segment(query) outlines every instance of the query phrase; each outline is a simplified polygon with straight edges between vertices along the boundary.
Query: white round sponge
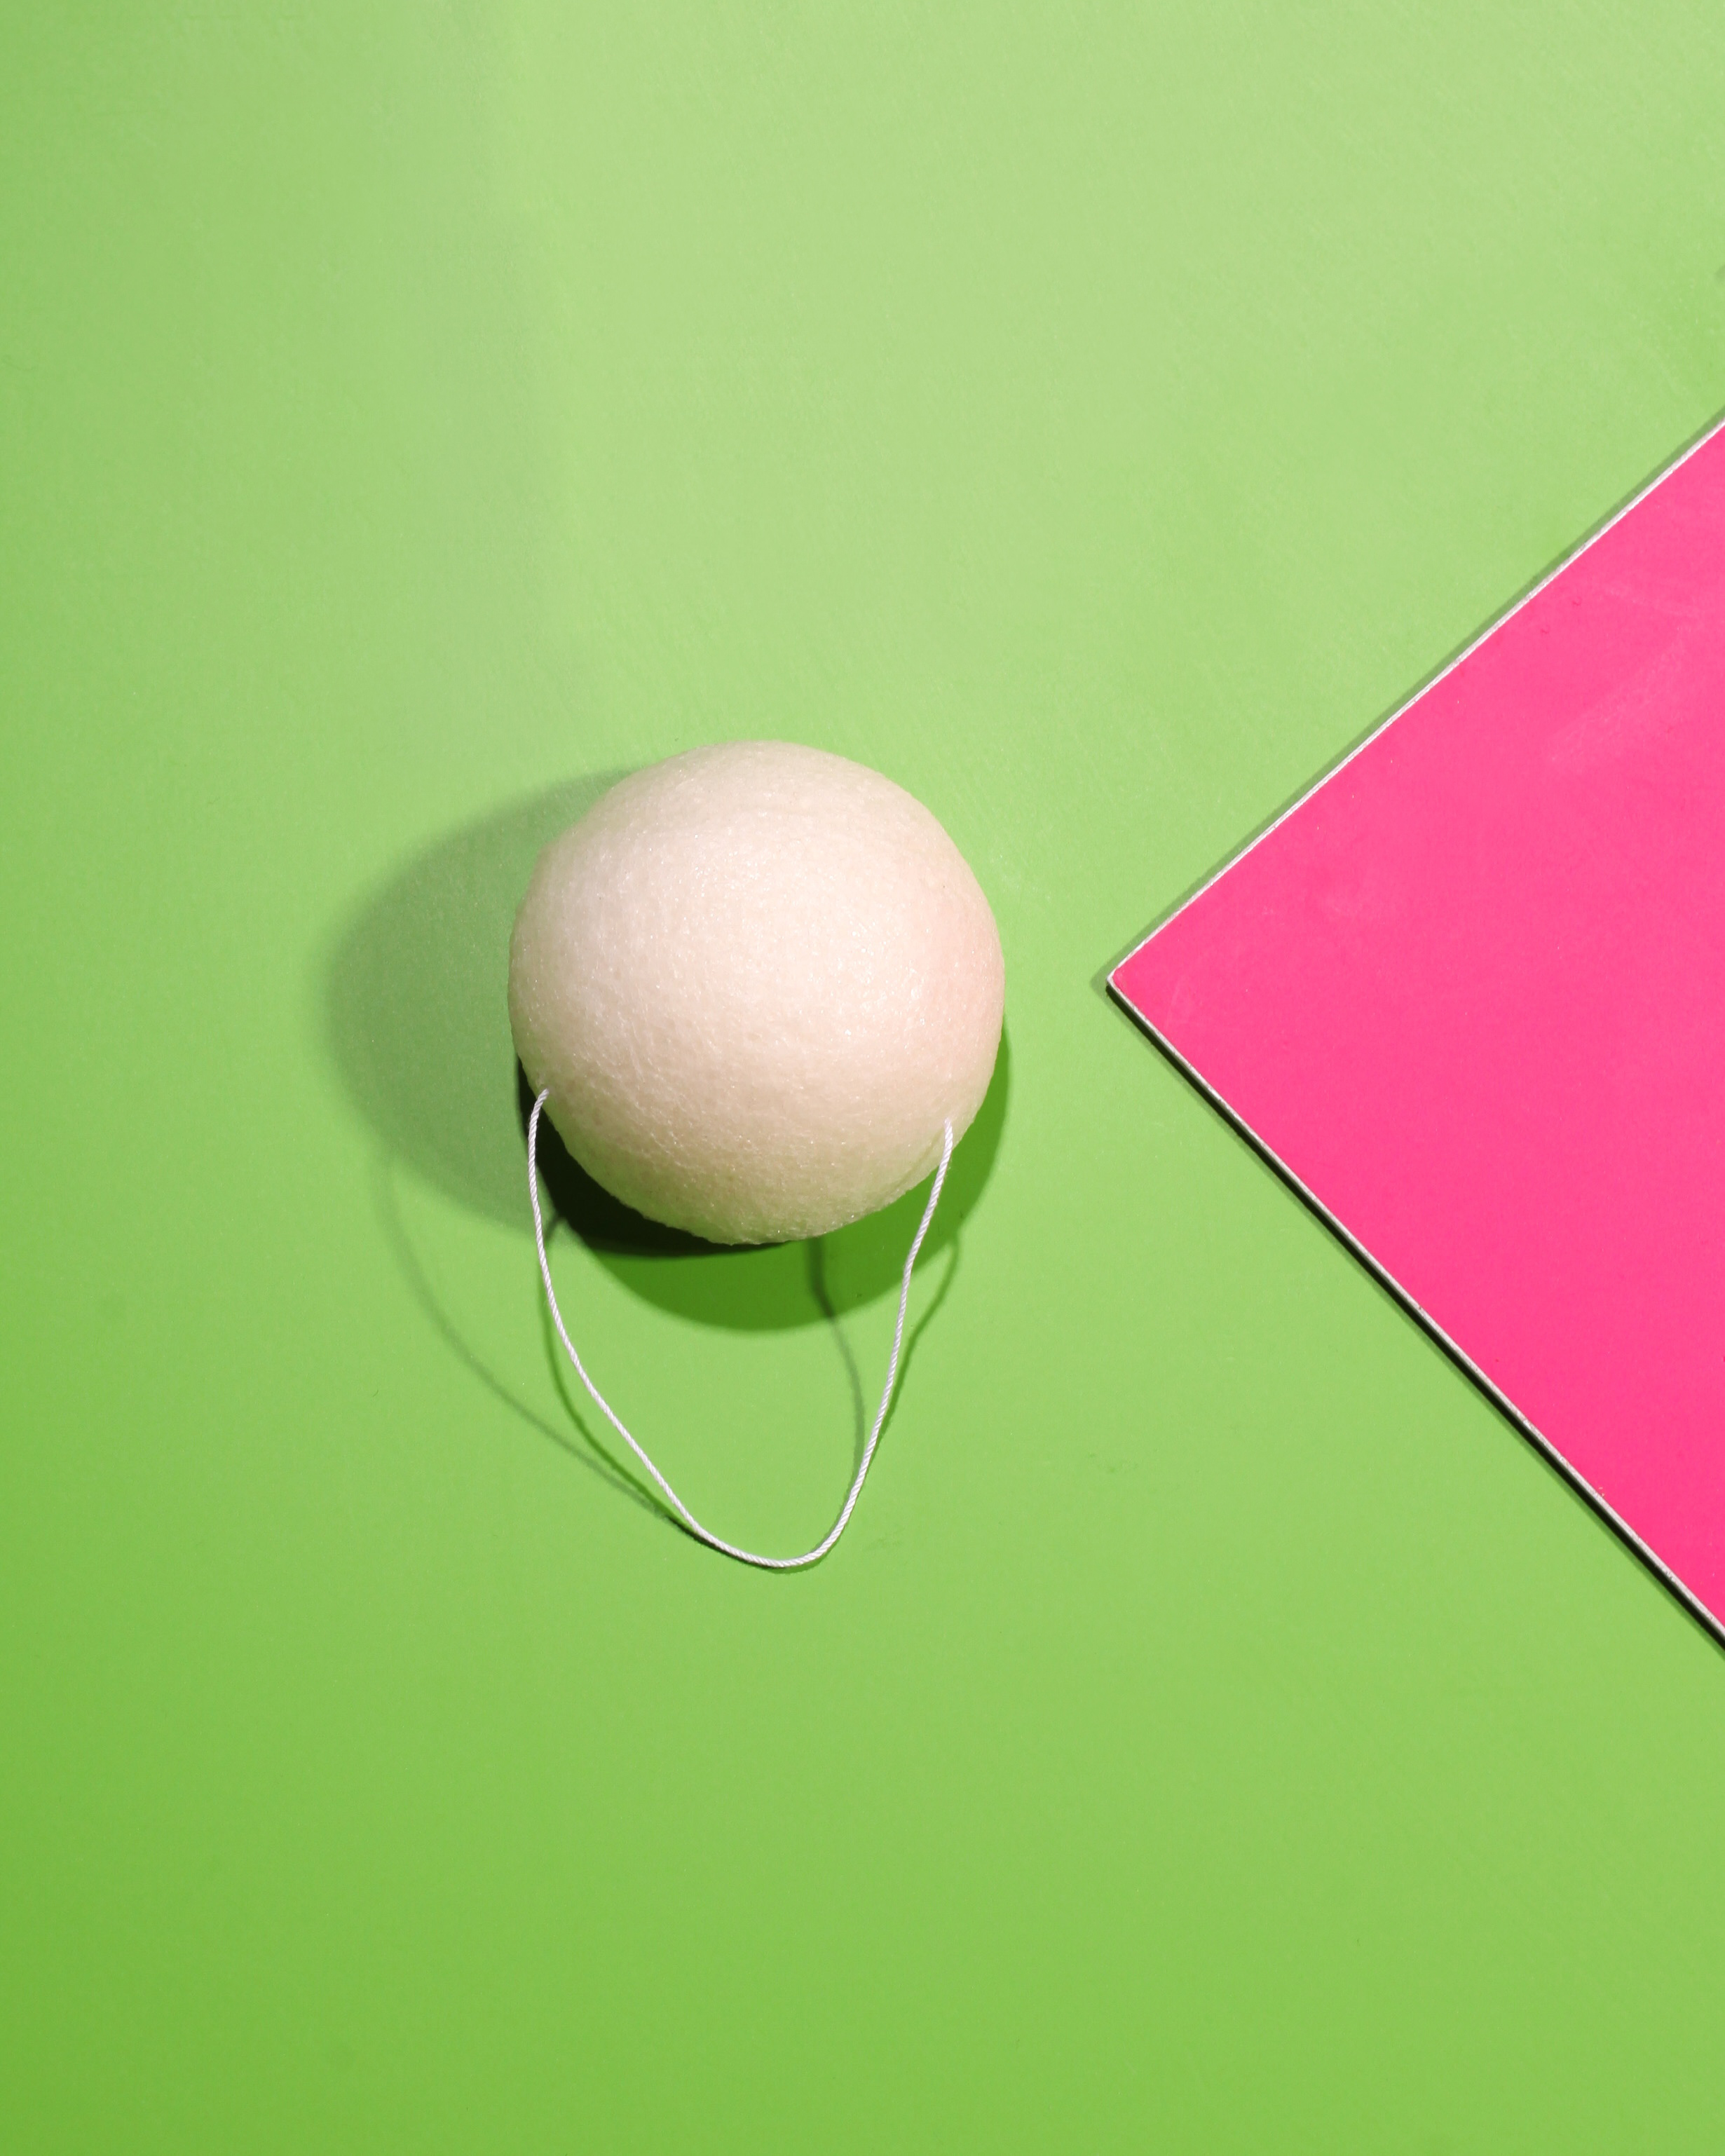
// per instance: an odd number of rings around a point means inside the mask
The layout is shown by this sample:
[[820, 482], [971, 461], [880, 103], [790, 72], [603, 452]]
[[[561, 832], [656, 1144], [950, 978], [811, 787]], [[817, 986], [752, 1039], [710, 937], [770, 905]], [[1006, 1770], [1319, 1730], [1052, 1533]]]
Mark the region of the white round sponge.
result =
[[891, 781], [845, 758], [803, 747], [763, 741], [696, 749], [626, 778], [540, 855], [511, 937], [509, 991], [512, 1033], [524, 1070], [571, 1153], [597, 1181], [643, 1214], [721, 1243], [778, 1242], [826, 1233], [892, 1201], [936, 1167], [947, 1119], [962, 1137], [987, 1092], [1001, 1034], [1004, 968], [996, 924], [975, 876], [933, 815]]

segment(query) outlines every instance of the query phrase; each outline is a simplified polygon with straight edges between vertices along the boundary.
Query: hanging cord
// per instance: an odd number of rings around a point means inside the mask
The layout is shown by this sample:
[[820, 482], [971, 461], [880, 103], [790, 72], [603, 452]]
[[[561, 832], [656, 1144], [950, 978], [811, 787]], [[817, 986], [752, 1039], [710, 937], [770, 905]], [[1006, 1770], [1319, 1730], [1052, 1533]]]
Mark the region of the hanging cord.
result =
[[686, 1528], [696, 1537], [726, 1555], [751, 1566], [780, 1571], [797, 1569], [814, 1564], [836, 1544], [854, 1511], [884, 1425], [897, 1375], [913, 1267], [936, 1212], [955, 1142], [950, 1120], [945, 1123], [942, 1151], [931, 1192], [904, 1265], [893, 1342], [885, 1386], [875, 1421], [850, 1490], [834, 1525], [821, 1542], [799, 1556], [774, 1557], [751, 1553], [715, 1534], [696, 1518], [605, 1399], [586, 1370], [564, 1325], [557, 1301], [547, 1257], [536, 1168], [536, 1132], [549, 1094], [547, 1088], [535, 1100], [527, 1130], [528, 1178], [539, 1264], [552, 1320], [563, 1348], [592, 1399], [650, 1475]]

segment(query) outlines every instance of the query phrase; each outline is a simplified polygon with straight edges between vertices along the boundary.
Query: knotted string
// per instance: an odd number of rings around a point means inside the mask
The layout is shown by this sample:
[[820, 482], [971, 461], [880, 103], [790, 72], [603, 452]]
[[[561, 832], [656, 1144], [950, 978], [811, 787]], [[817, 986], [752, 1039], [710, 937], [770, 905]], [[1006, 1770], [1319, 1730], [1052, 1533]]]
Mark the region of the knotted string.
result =
[[604, 1399], [587, 1371], [565, 1327], [557, 1303], [547, 1256], [536, 1167], [536, 1132], [549, 1094], [547, 1088], [535, 1100], [527, 1130], [528, 1182], [540, 1269], [555, 1329], [574, 1368], [592, 1399], [643, 1466], [691, 1533], [723, 1554], [751, 1566], [781, 1571], [801, 1568], [815, 1563], [834, 1547], [846, 1527], [857, 1502], [886, 1420], [897, 1375], [913, 1267], [933, 1219], [955, 1144], [951, 1122], [945, 1122], [942, 1155], [925, 1209], [905, 1261], [891, 1358], [879, 1409], [850, 1490], [834, 1526], [820, 1543], [799, 1556], [776, 1557], [752, 1553], [722, 1538], [697, 1520]]

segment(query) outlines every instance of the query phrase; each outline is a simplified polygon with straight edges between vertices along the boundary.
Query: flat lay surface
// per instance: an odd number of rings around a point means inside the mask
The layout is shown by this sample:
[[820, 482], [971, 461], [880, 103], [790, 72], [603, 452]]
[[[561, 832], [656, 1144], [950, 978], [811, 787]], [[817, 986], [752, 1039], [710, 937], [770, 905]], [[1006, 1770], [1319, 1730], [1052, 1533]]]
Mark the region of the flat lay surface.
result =
[[[1717, 2144], [1725, 1667], [1719, 1649], [1102, 993], [1112, 963], [1725, 408], [1725, 18], [1716, 5], [1118, 11], [452, 8], [310, 3], [280, 10], [12, 10], [0, 36], [0, 674], [5, 711], [0, 1631], [0, 2114], [20, 2150], [1709, 2149]], [[917, 1270], [901, 1389], [851, 1530], [813, 1572], [770, 1578], [701, 1549], [643, 1502], [554, 1361], [535, 1266], [505, 993], [508, 927], [536, 852], [619, 774], [701, 742], [765, 735], [836, 751], [924, 801], [976, 870], [1005, 949], [1006, 1049]], [[711, 1255], [634, 1245], [600, 1216], [552, 1242], [560, 1301], [598, 1382], [701, 1517], [754, 1549], [806, 1548], [830, 1524], [882, 1378], [918, 1194], [820, 1244]]]

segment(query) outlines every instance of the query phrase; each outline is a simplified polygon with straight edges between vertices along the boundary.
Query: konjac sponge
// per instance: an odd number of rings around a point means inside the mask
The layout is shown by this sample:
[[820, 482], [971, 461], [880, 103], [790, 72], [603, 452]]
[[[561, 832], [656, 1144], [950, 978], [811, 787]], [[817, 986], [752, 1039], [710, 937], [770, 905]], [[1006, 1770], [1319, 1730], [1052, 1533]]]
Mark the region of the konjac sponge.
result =
[[996, 1060], [1004, 1008], [1004, 963], [993, 916], [969, 867], [932, 814], [885, 777], [839, 757], [792, 744], [762, 742], [696, 749], [626, 778], [542, 854], [513, 928], [509, 980], [511, 1026], [523, 1068], [571, 1153], [597, 1181], [644, 1214], [722, 1243], [765, 1243], [822, 1235], [889, 1203], [936, 1168], [947, 1120], [961, 1137], [983, 1099]]

